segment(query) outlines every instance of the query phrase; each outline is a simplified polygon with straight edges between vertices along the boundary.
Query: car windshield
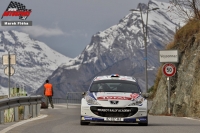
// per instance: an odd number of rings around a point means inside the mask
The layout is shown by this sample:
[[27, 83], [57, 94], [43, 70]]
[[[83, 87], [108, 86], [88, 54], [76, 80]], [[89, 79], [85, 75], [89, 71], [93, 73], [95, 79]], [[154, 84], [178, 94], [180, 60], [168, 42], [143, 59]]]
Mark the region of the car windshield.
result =
[[94, 81], [91, 86], [90, 88], [90, 92], [125, 92], [136, 93], [140, 93], [140, 89], [137, 83], [129, 81], [121, 80], [103, 80], [99, 81]]

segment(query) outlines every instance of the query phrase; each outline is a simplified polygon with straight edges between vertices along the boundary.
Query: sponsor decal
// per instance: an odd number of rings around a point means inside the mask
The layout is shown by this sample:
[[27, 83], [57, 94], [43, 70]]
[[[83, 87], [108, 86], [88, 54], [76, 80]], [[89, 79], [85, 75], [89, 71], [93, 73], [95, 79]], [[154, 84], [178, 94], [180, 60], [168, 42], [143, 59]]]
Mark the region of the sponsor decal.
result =
[[146, 121], [146, 118], [139, 118], [140, 121]]
[[96, 100], [96, 98], [95, 93], [88, 93], [89, 97], [90, 96]]
[[84, 117], [85, 120], [92, 120], [92, 118], [90, 117]]
[[134, 100], [138, 98], [139, 96], [139, 94], [135, 93], [131, 94], [130, 93], [131, 100]]
[[131, 100], [131, 97], [119, 96], [100, 96], [96, 98], [98, 99], [96, 100], [114, 100], [112, 99], [119, 100]]
[[97, 111], [102, 112], [131, 112], [131, 109], [97, 109]]
[[[129, 94], [131, 95], [129, 96], [98, 96], [98, 94], [102, 94], [100, 93], [97, 94], [97, 100], [107, 101], [108, 100], [135, 100], [141, 97], [140, 96], [138, 93]], [[116, 94], [115, 92], [114, 94]]]
[[136, 118], [136, 121], [146, 121], [148, 119], [144, 118]]

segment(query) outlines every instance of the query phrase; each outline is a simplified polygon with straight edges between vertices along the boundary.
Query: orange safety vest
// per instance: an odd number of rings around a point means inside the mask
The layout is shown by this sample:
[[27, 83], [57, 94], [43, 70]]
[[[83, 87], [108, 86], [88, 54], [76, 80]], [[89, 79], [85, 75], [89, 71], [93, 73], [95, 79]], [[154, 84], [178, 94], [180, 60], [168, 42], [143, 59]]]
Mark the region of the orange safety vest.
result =
[[46, 83], [45, 85], [44, 83], [45, 92], [45, 96], [52, 96], [53, 92], [52, 84], [48, 83]]

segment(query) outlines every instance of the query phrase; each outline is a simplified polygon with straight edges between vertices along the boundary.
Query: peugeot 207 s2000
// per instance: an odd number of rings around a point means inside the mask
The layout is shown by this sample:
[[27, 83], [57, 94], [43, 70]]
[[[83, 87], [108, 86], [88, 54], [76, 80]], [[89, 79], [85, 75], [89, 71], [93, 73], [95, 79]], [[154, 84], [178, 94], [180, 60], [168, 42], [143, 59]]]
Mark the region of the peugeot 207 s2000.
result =
[[89, 88], [89, 89], [84, 95], [81, 102], [81, 113], [80, 124], [82, 125], [86, 125], [90, 123], [91, 122], [121, 122], [138, 123], [139, 125], [143, 125], [147, 126], [148, 124], [147, 101], [148, 100], [143, 97], [142, 98], [142, 93], [140, 88], [138, 84], [134, 78], [127, 76], [120, 76], [117, 74], [111, 74], [113, 75], [105, 76], [99, 76], [94, 78]]

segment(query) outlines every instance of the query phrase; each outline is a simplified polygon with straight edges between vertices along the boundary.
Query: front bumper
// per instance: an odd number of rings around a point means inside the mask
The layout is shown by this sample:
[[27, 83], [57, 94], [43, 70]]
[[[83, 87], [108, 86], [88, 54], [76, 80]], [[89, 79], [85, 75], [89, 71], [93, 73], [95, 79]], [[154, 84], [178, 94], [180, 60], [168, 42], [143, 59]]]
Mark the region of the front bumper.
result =
[[131, 118], [121, 118], [120, 122], [118, 119], [117, 121], [113, 120], [110, 121], [106, 120], [106, 117], [97, 117], [85, 116], [81, 116], [81, 121], [88, 122], [117, 122], [132, 123], [147, 123], [148, 121], [148, 116], [143, 117]]
[[[83, 101], [81, 107], [81, 121], [88, 122], [123, 122], [140, 123], [147, 123], [148, 121], [147, 104], [143, 104], [142, 106], [122, 107], [109, 107], [97, 106], [93, 106], [89, 105]], [[122, 111], [123, 110], [125, 112], [99, 112], [102, 111], [107, 111], [107, 109], [111, 109], [115, 111], [115, 109]], [[120, 110], [121, 108], [122, 110]], [[127, 109], [127, 113], [126, 111]], [[128, 112], [129, 111], [131, 112]]]

